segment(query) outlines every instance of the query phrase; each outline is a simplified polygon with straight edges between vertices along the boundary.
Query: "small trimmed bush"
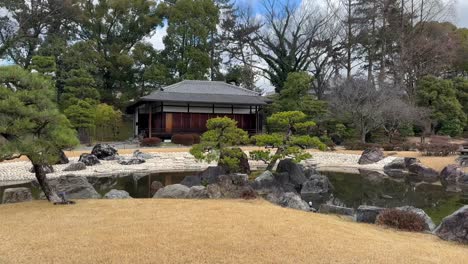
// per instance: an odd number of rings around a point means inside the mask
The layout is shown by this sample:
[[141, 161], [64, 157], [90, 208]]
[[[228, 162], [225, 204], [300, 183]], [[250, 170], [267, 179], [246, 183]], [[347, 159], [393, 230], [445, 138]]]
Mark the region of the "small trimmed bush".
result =
[[159, 146], [162, 140], [160, 138], [156, 137], [151, 137], [153, 138], [145, 138], [140, 141], [140, 146], [143, 147], [154, 147]]
[[171, 139], [172, 143], [187, 146], [191, 146], [191, 145], [200, 143], [200, 136], [196, 134], [174, 134]]
[[423, 218], [417, 214], [413, 212], [406, 211], [395, 209], [386, 209], [381, 212], [377, 217], [376, 224], [382, 225], [396, 229], [414, 232], [422, 232], [425, 230], [426, 224]]

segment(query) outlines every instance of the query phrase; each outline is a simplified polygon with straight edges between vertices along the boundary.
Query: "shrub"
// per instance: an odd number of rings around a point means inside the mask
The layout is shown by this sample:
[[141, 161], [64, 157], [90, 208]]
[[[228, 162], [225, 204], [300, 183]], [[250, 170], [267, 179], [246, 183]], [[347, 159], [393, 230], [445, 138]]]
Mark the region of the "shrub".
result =
[[459, 149], [459, 145], [455, 144], [448, 144], [450, 143], [442, 144], [436, 143], [432, 143], [430, 144], [425, 144], [421, 146], [420, 151], [423, 152], [423, 155], [428, 156], [445, 156], [452, 155], [457, 153]]
[[162, 140], [160, 138], [156, 137], [151, 137], [153, 138], [145, 138], [140, 141], [140, 146], [143, 147], [153, 147], [158, 146], [161, 142]]
[[382, 148], [386, 151], [411, 151], [416, 150], [418, 149], [418, 145], [413, 143], [384, 143], [386, 144], [382, 144]]
[[[195, 138], [194, 134], [174, 134], [171, 139], [172, 143], [186, 146], [190, 146], [197, 143], [195, 143]], [[200, 139], [199, 135], [197, 139], [199, 142], [199, 137]]]
[[423, 218], [417, 214], [413, 212], [400, 210], [396, 209], [386, 209], [381, 212], [378, 216], [376, 220], [376, 224], [382, 225], [401, 230], [416, 232], [421, 232], [425, 230], [426, 224]]

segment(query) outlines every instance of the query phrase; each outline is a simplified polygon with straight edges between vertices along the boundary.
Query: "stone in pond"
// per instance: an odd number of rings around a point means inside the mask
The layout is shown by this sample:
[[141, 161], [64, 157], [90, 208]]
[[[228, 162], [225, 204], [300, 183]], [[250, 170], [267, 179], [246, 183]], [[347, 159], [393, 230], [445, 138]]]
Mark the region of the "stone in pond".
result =
[[364, 150], [358, 162], [358, 164], [364, 165], [368, 164], [372, 164], [384, 159], [384, 155], [383, 151], [379, 148], [367, 148], [369, 149]]
[[445, 240], [454, 241], [466, 244], [468, 244], [468, 205], [465, 205], [452, 214], [444, 218], [441, 223], [434, 232], [440, 238]]
[[421, 163], [412, 163], [408, 168], [409, 172], [415, 174], [420, 177], [423, 181], [431, 183], [439, 180], [439, 173], [433, 169], [426, 166]]
[[405, 170], [407, 169], [405, 161], [403, 158], [398, 158], [396, 159], [384, 166], [384, 171], [386, 172], [389, 170]]
[[441, 171], [440, 176], [440, 177], [442, 184], [447, 185], [456, 185], [463, 181], [461, 181], [461, 179], [464, 175], [464, 173], [460, 165], [452, 164], [447, 166]]
[[171, 185], [165, 186], [165, 187], [158, 190], [153, 197], [154, 198], [187, 198], [187, 196], [190, 190], [187, 186], [180, 184], [173, 184], [175, 185]]
[[94, 155], [92, 154], [88, 154], [84, 153], [82, 154], [81, 154], [78, 161], [83, 163], [87, 166], [93, 166], [99, 164], [100, 164], [100, 162], [98, 158]]
[[160, 189], [164, 187], [164, 186], [161, 182], [157, 181], [153, 181], [151, 184], [150, 189], [151, 194], [153, 197], [155, 193]]
[[81, 176], [71, 175], [65, 175], [57, 178], [49, 179], [49, 183], [52, 188], [59, 194], [64, 193], [66, 198], [71, 199], [97, 199], [101, 198], [101, 196], [88, 181], [85, 177]]
[[184, 179], [179, 183], [189, 187], [195, 186], [202, 185], [201, 181], [201, 177], [200, 176], [192, 175], [193, 176], [188, 176], [184, 177]]
[[98, 159], [102, 159], [115, 156], [118, 155], [117, 152], [117, 150], [112, 146], [108, 144], [98, 144], [94, 146], [91, 152], [91, 154], [95, 155]]
[[23, 202], [32, 201], [32, 195], [30, 189], [25, 187], [19, 187], [17, 188], [9, 188], [5, 189], [3, 194], [2, 203], [6, 204], [7, 203], [16, 203]]
[[303, 183], [302, 188], [300, 194], [302, 198], [306, 201], [314, 201], [322, 199], [330, 193], [333, 188], [329, 180], [326, 176], [319, 175], [315, 175], [305, 182]]
[[374, 206], [360, 205], [356, 211], [356, 220], [357, 222], [368, 223], [375, 223], [377, 217], [384, 208]]
[[71, 163], [70, 165], [63, 169], [63, 171], [77, 171], [84, 170], [86, 169], [86, 165], [82, 162], [77, 162], [75, 163]]
[[129, 195], [129, 193], [123, 190], [119, 190], [113, 189], [104, 195], [105, 200], [106, 199], [129, 199], [133, 198]]

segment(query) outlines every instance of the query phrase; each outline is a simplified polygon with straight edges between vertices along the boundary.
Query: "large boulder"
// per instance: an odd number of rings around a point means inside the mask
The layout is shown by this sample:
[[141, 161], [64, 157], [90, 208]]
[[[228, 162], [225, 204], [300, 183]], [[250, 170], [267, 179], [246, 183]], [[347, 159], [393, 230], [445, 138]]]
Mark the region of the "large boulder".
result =
[[278, 204], [284, 207], [286, 207], [294, 209], [306, 211], [310, 211], [310, 206], [303, 200], [301, 198], [298, 194], [291, 192], [286, 192], [288, 193], [283, 193], [279, 198]]
[[441, 223], [434, 232], [436, 235], [445, 240], [460, 242], [468, 245], [468, 205], [466, 205], [461, 208], [452, 214], [444, 218]]
[[414, 206], [403, 206], [401, 207], [397, 207], [396, 209], [398, 210], [410, 212], [414, 213], [418, 215], [422, 218], [423, 218], [426, 224], [426, 228], [424, 228], [428, 231], [430, 231], [434, 230], [436, 226], [435, 225], [431, 218], [427, 215], [425, 211], [421, 209], [413, 207]]
[[[219, 166], [223, 167], [227, 174], [235, 173], [250, 174], [251, 170], [250, 171], [250, 166], [248, 162], [248, 156], [243, 152], [241, 148], [237, 147], [233, 148], [224, 149], [220, 154], [220, 157], [218, 165]], [[224, 158], [229, 160], [234, 159], [238, 159], [239, 161], [239, 166], [237, 170], [232, 170], [228, 164], [223, 162]]]
[[123, 190], [120, 190], [112, 189], [104, 195], [104, 198], [107, 199], [129, 199], [133, 198], [129, 195], [129, 193]]
[[94, 146], [91, 152], [91, 154], [95, 155], [98, 159], [103, 159], [116, 156], [118, 152], [117, 151], [114, 147], [108, 144], [98, 144]]
[[84, 153], [82, 154], [81, 154], [78, 161], [83, 163], [87, 166], [93, 166], [99, 164], [100, 164], [100, 162], [98, 158], [94, 155], [92, 154], [88, 154]]
[[71, 175], [65, 175], [57, 178], [49, 179], [49, 183], [52, 188], [58, 193], [64, 193], [65, 197], [71, 199], [97, 199], [102, 197], [94, 188], [85, 177], [81, 176]]
[[187, 198], [194, 199], [204, 199], [209, 198], [209, 194], [207, 188], [203, 186], [191, 186], [187, 196]]
[[255, 178], [251, 185], [252, 185], [253, 188], [257, 190], [264, 189], [268, 189], [273, 187], [277, 185], [273, 174], [271, 171], [264, 171], [264, 172], [259, 175], [259, 176]]
[[333, 189], [333, 187], [331, 183], [327, 177], [322, 175], [315, 175], [302, 184], [302, 188], [300, 194], [302, 198], [306, 201], [315, 201], [322, 200], [330, 194]]
[[278, 173], [287, 173], [288, 177], [288, 182], [292, 184], [295, 188], [300, 188], [305, 181], [306, 183], [307, 179], [301, 167], [301, 166], [296, 163], [291, 159], [284, 159], [279, 162], [276, 171]]
[[225, 168], [221, 166], [210, 166], [196, 176], [200, 177], [200, 182], [204, 185], [216, 183], [218, 181], [218, 177], [222, 175], [225, 175], [227, 172]]
[[398, 158], [389, 163], [384, 166], [384, 171], [386, 172], [390, 170], [405, 170], [407, 169], [406, 164], [404, 158]]
[[433, 169], [426, 166], [421, 163], [412, 163], [408, 168], [409, 172], [414, 174], [416, 175], [424, 181], [430, 183], [435, 182], [439, 180], [439, 173]]
[[23, 202], [32, 201], [32, 195], [30, 189], [25, 187], [20, 187], [16, 188], [8, 188], [4, 190], [2, 201], [3, 204], [10, 203], [16, 203]]
[[332, 214], [342, 215], [349, 216], [353, 216], [355, 212], [356, 211], [352, 208], [351, 208], [340, 206], [329, 204], [321, 204], [319, 209], [319, 213]]
[[132, 157], [133, 158], [126, 159], [122, 159], [117, 162], [121, 165], [136, 165], [141, 164], [146, 162], [145, 160], [140, 158], [136, 158]]
[[153, 181], [150, 186], [150, 188], [151, 196], [155, 196], [154, 195], [158, 190], [163, 188], [165, 186], [159, 181]]
[[188, 176], [187, 176], [179, 183], [189, 187], [202, 185], [201, 181], [202, 180], [200, 176], [192, 175]]
[[218, 181], [214, 184], [210, 184], [206, 187], [210, 198], [226, 198], [230, 199], [249, 198], [247, 199], [253, 198], [256, 196], [255, 192], [249, 184], [248, 180], [248, 176], [244, 174], [232, 174], [228, 175], [222, 175], [218, 177]]
[[86, 165], [82, 162], [75, 162], [77, 163], [72, 163], [67, 166], [67, 167], [62, 170], [64, 171], [77, 171], [84, 170], [86, 169]]
[[171, 185], [165, 186], [165, 187], [158, 190], [153, 197], [154, 198], [187, 198], [188, 194], [190, 190], [187, 186], [180, 184], [173, 184], [175, 185]]
[[405, 156], [404, 161], [406, 168], [409, 168], [410, 165], [417, 163], [421, 163], [419, 159], [410, 157], [406, 157]]
[[462, 178], [464, 177], [464, 173], [460, 165], [452, 164], [447, 166], [441, 171], [440, 175], [440, 179], [443, 185], [456, 185], [462, 182]]
[[384, 159], [384, 155], [383, 151], [379, 148], [378, 148], [372, 147], [374, 148], [369, 148], [363, 151], [363, 152], [358, 162], [359, 164], [363, 165], [375, 163], [383, 159]]
[[[42, 165], [42, 167], [45, 173], [47, 174], [52, 173], [54, 172], [54, 168], [50, 165], [46, 164], [48, 165]], [[35, 173], [35, 168], [33, 167], [32, 166], [30, 170], [28, 170], [32, 173]]]
[[67, 164], [69, 163], [69, 159], [68, 158], [65, 154], [63, 150], [60, 150], [59, 153], [59, 158], [55, 164], [56, 165], [60, 165]]
[[377, 217], [385, 208], [378, 207], [374, 206], [360, 205], [356, 211], [356, 222], [369, 223], [375, 223]]

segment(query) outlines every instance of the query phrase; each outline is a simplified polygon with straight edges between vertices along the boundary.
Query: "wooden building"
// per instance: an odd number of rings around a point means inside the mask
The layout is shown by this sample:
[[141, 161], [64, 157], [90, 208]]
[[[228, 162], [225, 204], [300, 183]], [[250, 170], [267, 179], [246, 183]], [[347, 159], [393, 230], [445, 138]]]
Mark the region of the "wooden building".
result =
[[173, 134], [196, 133], [200, 134], [206, 131], [206, 121], [211, 118], [227, 116], [237, 121], [238, 127], [243, 129], [252, 134], [260, 132], [262, 128], [262, 109], [266, 104], [266, 99], [255, 92], [233, 85], [222, 82], [212, 81], [201, 81], [187, 80], [166, 87], [141, 98], [127, 108], [127, 113], [134, 115], [134, 132], [135, 136], [142, 135], [146, 137], [151, 137], [170, 138]]

